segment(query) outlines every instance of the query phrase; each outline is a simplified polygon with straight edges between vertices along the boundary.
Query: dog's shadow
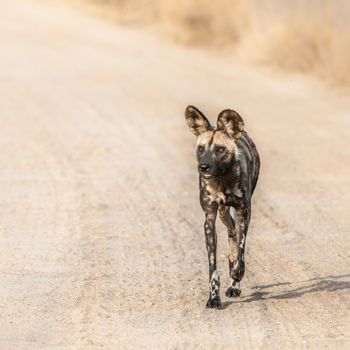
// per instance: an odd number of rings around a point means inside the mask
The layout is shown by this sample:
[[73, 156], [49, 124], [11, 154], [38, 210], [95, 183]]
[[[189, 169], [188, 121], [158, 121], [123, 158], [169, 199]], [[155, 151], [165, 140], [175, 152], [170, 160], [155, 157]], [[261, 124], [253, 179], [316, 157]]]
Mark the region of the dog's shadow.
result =
[[[335, 276], [331, 275], [323, 277], [315, 278], [301, 282], [288, 282], [265, 285], [257, 285], [250, 288], [257, 291], [255, 291], [249, 295], [230, 301], [226, 301], [222, 303], [222, 310], [234, 303], [241, 303], [254, 302], [263, 300], [280, 299], [292, 299], [301, 297], [305, 294], [321, 292], [332, 292], [345, 289], [350, 289], [350, 281], [339, 280], [350, 277], [350, 274], [342, 274], [344, 275]], [[268, 291], [269, 288], [273, 289], [277, 287], [282, 287], [283, 291]], [[298, 287], [293, 287], [293, 285], [298, 285]]]

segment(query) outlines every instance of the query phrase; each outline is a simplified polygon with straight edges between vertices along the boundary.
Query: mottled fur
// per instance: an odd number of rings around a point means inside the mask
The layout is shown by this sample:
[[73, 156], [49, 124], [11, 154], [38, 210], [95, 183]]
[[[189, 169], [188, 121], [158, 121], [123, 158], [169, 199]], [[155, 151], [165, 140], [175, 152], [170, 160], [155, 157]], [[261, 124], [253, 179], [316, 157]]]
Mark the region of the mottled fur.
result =
[[[186, 122], [190, 129], [197, 137], [197, 154], [200, 189], [200, 202], [205, 215], [205, 221], [204, 228], [209, 265], [209, 298], [206, 307], [215, 308], [220, 308], [221, 304], [219, 292], [220, 286], [220, 280], [217, 270], [216, 254], [217, 240], [215, 226], [217, 212], [223, 224], [227, 227], [229, 246], [229, 252], [228, 257], [231, 282], [226, 292], [227, 297], [236, 297], [241, 293], [239, 284], [243, 277], [245, 270], [244, 254], [247, 234], [251, 212], [251, 198], [258, 179], [260, 164], [259, 156], [254, 143], [244, 130], [244, 121], [237, 112], [228, 109], [221, 112], [218, 117], [216, 129], [213, 127], [203, 113], [193, 106], [187, 106], [185, 113]], [[230, 213], [230, 208], [234, 209], [234, 218]]]

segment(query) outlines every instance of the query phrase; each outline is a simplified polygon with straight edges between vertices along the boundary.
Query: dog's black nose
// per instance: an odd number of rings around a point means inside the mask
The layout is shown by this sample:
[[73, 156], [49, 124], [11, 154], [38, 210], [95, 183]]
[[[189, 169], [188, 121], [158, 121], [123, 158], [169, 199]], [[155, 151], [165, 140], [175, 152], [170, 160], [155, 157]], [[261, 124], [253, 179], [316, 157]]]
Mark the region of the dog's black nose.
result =
[[210, 168], [210, 165], [205, 163], [203, 163], [199, 165], [200, 170], [205, 172], [206, 171]]

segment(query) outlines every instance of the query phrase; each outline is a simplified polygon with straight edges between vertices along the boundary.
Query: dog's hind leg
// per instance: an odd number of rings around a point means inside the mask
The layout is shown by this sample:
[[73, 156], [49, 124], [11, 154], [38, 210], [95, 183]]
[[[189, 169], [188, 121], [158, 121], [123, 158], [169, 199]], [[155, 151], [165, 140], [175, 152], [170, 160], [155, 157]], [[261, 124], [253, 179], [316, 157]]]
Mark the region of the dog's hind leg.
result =
[[238, 209], [236, 212], [236, 225], [235, 230], [236, 236], [238, 241], [236, 246], [237, 252], [236, 259], [229, 262], [230, 266], [230, 274], [232, 285], [227, 291], [226, 295], [231, 297], [240, 295], [240, 286], [239, 284], [243, 277], [245, 272], [245, 264], [244, 257], [246, 240], [250, 219], [251, 212], [250, 205], [242, 209]]
[[231, 279], [230, 285], [226, 292], [226, 296], [231, 297], [236, 297], [240, 296], [241, 292], [239, 286], [239, 282], [234, 281], [231, 275], [232, 270], [234, 263], [237, 259], [238, 255], [238, 250], [237, 235], [235, 229], [235, 222], [230, 213], [230, 207], [221, 206], [219, 209], [219, 213], [222, 223], [226, 226], [228, 235], [229, 251], [228, 257], [229, 261], [229, 271]]

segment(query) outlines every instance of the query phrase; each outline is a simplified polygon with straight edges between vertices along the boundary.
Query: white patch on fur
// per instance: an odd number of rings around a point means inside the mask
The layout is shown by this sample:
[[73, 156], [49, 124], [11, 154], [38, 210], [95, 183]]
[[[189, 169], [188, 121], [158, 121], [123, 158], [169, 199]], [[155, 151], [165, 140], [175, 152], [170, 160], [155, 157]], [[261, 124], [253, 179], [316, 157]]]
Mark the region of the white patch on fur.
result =
[[212, 275], [211, 280], [211, 281], [215, 280], [218, 281], [219, 279], [219, 275], [217, 271], [218, 270], [215, 270]]
[[239, 177], [241, 172], [241, 171], [240, 167], [237, 167], [236, 170], [236, 176]]
[[242, 239], [240, 244], [240, 248], [242, 248], [243, 249], [245, 241], [245, 236], [243, 233]]
[[231, 277], [230, 282], [230, 286], [232, 286], [232, 287], [240, 289], [240, 282], [235, 282]]
[[212, 275], [209, 285], [209, 291], [211, 294], [211, 298], [214, 298], [218, 296], [219, 292], [219, 287], [217, 282], [219, 282], [220, 278], [217, 272], [217, 270], [215, 270]]
[[204, 180], [206, 189], [207, 190], [209, 194], [208, 195], [209, 199], [211, 202], [215, 202], [219, 204], [225, 204], [226, 202], [226, 197], [224, 193], [223, 192], [223, 188], [222, 190], [221, 186], [216, 183], [209, 180]]
[[235, 282], [233, 278], [230, 278], [230, 285], [233, 287], [238, 287], [239, 289], [240, 283], [239, 282]]
[[236, 186], [233, 191], [233, 194], [237, 197], [241, 198], [243, 195], [242, 191], [238, 188]]
[[213, 265], [214, 263], [214, 255], [212, 252], [210, 255], [209, 261], [210, 259], [210, 264]]

